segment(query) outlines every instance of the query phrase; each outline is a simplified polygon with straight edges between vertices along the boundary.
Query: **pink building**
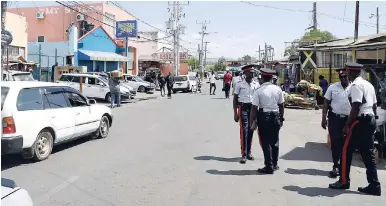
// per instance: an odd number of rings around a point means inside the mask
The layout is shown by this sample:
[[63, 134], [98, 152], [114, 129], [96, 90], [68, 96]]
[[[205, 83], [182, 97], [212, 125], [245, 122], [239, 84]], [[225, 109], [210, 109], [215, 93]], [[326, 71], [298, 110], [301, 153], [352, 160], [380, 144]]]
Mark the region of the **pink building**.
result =
[[[66, 32], [72, 21], [80, 28], [80, 20], [86, 19], [87, 22], [96, 26], [103, 25], [104, 29], [113, 37], [115, 37], [115, 25], [116, 21], [131, 20], [135, 20], [135, 18], [129, 14], [115, 6], [104, 3], [87, 4], [82, 6], [70, 6], [74, 10], [61, 5], [55, 6], [20, 8], [14, 8], [8, 9], [9, 12], [22, 15], [26, 17], [28, 26], [28, 42], [61, 42], [68, 41], [68, 33]], [[86, 16], [80, 13], [86, 14]]]

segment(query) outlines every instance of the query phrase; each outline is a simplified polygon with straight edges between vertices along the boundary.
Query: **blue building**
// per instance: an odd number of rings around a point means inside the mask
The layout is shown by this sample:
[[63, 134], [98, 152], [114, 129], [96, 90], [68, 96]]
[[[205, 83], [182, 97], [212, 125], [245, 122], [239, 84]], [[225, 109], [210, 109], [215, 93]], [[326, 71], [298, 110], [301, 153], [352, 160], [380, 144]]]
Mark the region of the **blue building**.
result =
[[120, 47], [108, 33], [100, 25], [86, 34], [78, 40], [78, 66], [86, 66], [88, 72], [103, 72], [101, 71], [107, 72], [115, 70], [122, 70], [123, 64], [129, 60], [129, 59], [121, 54], [125, 52], [125, 48]]

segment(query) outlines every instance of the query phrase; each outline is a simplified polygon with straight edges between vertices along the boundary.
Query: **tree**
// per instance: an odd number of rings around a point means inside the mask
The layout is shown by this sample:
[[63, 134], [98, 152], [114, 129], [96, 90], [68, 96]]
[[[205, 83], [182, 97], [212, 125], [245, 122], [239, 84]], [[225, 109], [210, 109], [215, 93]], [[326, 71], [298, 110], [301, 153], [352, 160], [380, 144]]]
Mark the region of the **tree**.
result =
[[194, 57], [189, 57], [187, 61], [189, 66], [191, 66], [192, 70], [195, 70], [199, 68], [199, 60]]
[[224, 64], [224, 62], [227, 60], [223, 57], [221, 57], [217, 60], [219, 61], [214, 65], [213, 70], [214, 71], [224, 71], [226, 68]]
[[251, 62], [252, 58], [250, 55], [245, 55], [241, 58], [239, 59], [246, 62]]
[[338, 38], [332, 34], [332, 33], [328, 31], [312, 30], [311, 31], [304, 32], [306, 33], [299, 39], [295, 39], [291, 45], [286, 48], [284, 52], [284, 56], [289, 56], [296, 53], [298, 47], [313, 43], [318, 39], [317, 41], [320, 42], [322, 42], [334, 40]]

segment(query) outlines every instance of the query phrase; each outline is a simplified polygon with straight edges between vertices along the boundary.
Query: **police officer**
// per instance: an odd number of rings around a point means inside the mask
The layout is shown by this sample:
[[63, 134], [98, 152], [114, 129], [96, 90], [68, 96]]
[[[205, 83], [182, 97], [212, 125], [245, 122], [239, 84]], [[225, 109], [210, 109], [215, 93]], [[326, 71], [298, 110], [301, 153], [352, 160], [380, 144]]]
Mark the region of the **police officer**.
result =
[[276, 71], [266, 68], [260, 69], [262, 78], [264, 83], [261, 86], [255, 93], [253, 97], [252, 107], [251, 112], [250, 118], [250, 122], [256, 121], [256, 114], [257, 116], [257, 121], [258, 133], [260, 141], [261, 146], [263, 151], [265, 162], [264, 160], [265, 167], [257, 170], [257, 172], [265, 174], [273, 174], [275, 170], [279, 169], [278, 163], [279, 151], [279, 131], [283, 123], [284, 119], [284, 96], [282, 91], [280, 87], [272, 83], [272, 78]]
[[362, 65], [355, 63], [346, 63], [346, 68], [348, 72], [348, 76], [352, 83], [349, 92], [349, 100], [351, 104], [351, 109], [350, 114], [342, 132], [345, 137], [344, 145], [342, 151], [340, 177], [339, 181], [329, 185], [330, 188], [335, 189], [350, 189], [350, 179], [349, 177], [353, 151], [357, 148], [360, 152], [366, 168], [367, 181], [370, 184], [366, 187], [362, 187], [358, 188], [358, 191], [367, 194], [379, 196], [381, 195], [381, 188], [377, 173], [373, 135], [376, 128], [376, 121], [377, 115], [376, 111], [377, 105], [375, 89], [371, 84], [360, 76]]
[[248, 65], [241, 68], [246, 78], [241, 81], [237, 83], [235, 88], [234, 95], [233, 103], [234, 115], [234, 122], [240, 122], [240, 133], [241, 155], [242, 157], [240, 161], [241, 164], [245, 164], [247, 160], [252, 160], [254, 159], [251, 153], [251, 147], [253, 134], [253, 130], [250, 129], [249, 124], [250, 126], [249, 119], [250, 112], [252, 105], [252, 99], [254, 93], [260, 85], [257, 82], [253, 81], [253, 71], [254, 69], [252, 65]]
[[337, 69], [339, 76], [340, 81], [333, 84], [329, 86], [324, 97], [324, 103], [322, 115], [322, 119], [321, 124], [322, 128], [326, 129], [327, 123], [327, 116], [328, 118], [328, 130], [330, 137], [331, 141], [331, 145], [333, 164], [333, 168], [329, 173], [330, 177], [334, 178], [338, 176], [340, 167], [339, 162], [342, 150], [344, 139], [342, 132], [343, 128], [346, 123], [349, 114], [351, 109], [350, 101], [348, 100], [349, 82], [346, 72], [342, 69]]

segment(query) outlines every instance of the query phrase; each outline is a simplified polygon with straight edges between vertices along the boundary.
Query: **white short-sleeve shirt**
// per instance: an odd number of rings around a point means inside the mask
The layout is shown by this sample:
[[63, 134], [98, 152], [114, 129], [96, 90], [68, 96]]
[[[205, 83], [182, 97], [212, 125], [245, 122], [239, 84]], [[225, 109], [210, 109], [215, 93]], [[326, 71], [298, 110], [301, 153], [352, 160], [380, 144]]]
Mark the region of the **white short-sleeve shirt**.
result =
[[[357, 77], [353, 82], [349, 91], [349, 99], [350, 97], [352, 103], [357, 102], [361, 102], [360, 110], [358, 115], [367, 114], [374, 115], [373, 108], [372, 110], [373, 105], [377, 103], [376, 95], [375, 90], [372, 84], [361, 77]], [[367, 102], [363, 103], [363, 101], [364, 100]]]
[[258, 82], [252, 81], [249, 85], [245, 80], [236, 84], [234, 94], [238, 95], [238, 102], [243, 103], [252, 103], [254, 93], [259, 87], [260, 86]]
[[327, 100], [331, 101], [331, 104], [332, 112], [339, 115], [349, 115], [351, 110], [351, 106], [348, 98], [348, 94], [350, 90], [350, 85], [345, 88], [341, 85], [341, 82], [337, 82], [329, 86], [324, 96]]
[[278, 104], [283, 104], [284, 102], [284, 95], [282, 89], [276, 85], [269, 82], [267, 82], [262, 84], [260, 88], [254, 93], [253, 101], [252, 104], [260, 108], [264, 111], [279, 111], [279, 108]]

